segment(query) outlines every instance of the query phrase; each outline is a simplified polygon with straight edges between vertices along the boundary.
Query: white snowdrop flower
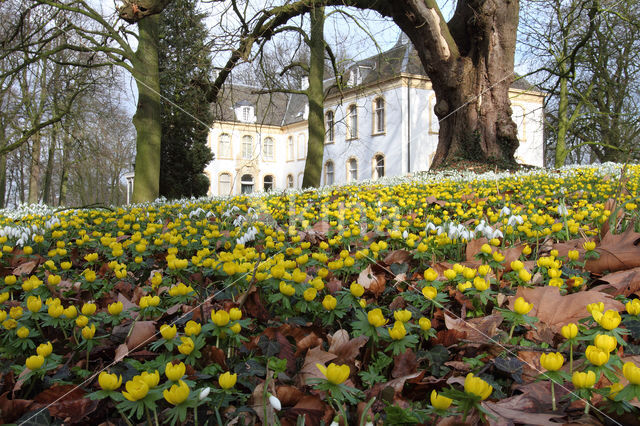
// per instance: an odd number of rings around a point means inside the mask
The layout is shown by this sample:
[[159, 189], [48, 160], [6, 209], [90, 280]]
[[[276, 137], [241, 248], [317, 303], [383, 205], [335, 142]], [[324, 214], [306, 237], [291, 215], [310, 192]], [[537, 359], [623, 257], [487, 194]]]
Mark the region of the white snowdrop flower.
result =
[[497, 229], [495, 229], [492, 234], [492, 237], [490, 238], [503, 238], [503, 234], [501, 230]]
[[409, 235], [407, 231], [408, 230], [404, 230], [402, 234], [403, 239], [407, 239]]
[[211, 389], [209, 388], [211, 387], [206, 387], [201, 390], [199, 396], [199, 400], [201, 401], [206, 398], [209, 394]]
[[455, 227], [451, 227], [448, 232], [448, 237], [453, 240], [454, 239], [458, 237], [459, 233], [458, 229], [454, 226]]
[[484, 221], [482, 221], [476, 226], [475, 231], [477, 234], [478, 232], [482, 233], [484, 232], [485, 226]]
[[506, 216], [510, 214], [511, 212], [511, 210], [506, 206], [504, 206], [500, 211], [500, 216]]
[[465, 229], [460, 233], [460, 237], [468, 241], [471, 239], [471, 235], [470, 231], [469, 231]]
[[275, 396], [269, 393], [269, 398], [268, 398], [271, 405], [276, 411], [280, 411], [281, 409], [281, 403], [279, 399]]
[[560, 204], [558, 207], [558, 214], [560, 214], [562, 216], [567, 216], [569, 213], [565, 205], [564, 204]]
[[436, 229], [435, 225], [431, 222], [430, 222], [426, 225], [425, 229], [428, 233], [431, 230], [436, 230]]
[[512, 226], [516, 224], [520, 224], [524, 223], [524, 219], [520, 216], [518, 215], [514, 215], [509, 217], [507, 224], [508, 225]]

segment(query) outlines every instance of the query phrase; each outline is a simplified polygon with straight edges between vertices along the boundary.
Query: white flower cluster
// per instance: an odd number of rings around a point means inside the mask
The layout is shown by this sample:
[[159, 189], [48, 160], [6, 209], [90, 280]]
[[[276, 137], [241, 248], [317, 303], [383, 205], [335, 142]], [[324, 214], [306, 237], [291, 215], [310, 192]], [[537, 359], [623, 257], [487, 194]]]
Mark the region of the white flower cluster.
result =
[[244, 235], [236, 239], [236, 244], [241, 244], [245, 245], [246, 243], [254, 240], [256, 235], [257, 235], [258, 231], [255, 227], [251, 226], [247, 230]]

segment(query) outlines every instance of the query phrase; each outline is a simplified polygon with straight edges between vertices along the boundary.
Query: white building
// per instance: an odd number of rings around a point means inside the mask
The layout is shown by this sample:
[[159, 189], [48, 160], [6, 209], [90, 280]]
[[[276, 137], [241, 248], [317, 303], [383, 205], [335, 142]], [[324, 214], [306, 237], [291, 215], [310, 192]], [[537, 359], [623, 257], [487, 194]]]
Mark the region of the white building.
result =
[[[340, 92], [330, 89], [325, 100], [325, 143], [322, 178], [322, 184], [341, 183], [428, 170], [436, 150], [438, 139], [438, 120], [434, 113], [435, 94], [412, 45], [402, 37], [393, 49], [358, 62], [349, 72], [349, 89]], [[256, 88], [234, 85], [223, 93], [209, 137], [209, 145], [216, 158], [204, 169], [211, 182], [210, 195], [236, 194], [246, 192], [301, 187], [306, 155], [308, 106], [305, 95], [274, 93], [257, 95]], [[543, 166], [543, 95], [522, 81], [516, 81], [510, 90], [514, 120], [518, 127], [519, 147], [515, 154], [518, 162], [538, 166]]]

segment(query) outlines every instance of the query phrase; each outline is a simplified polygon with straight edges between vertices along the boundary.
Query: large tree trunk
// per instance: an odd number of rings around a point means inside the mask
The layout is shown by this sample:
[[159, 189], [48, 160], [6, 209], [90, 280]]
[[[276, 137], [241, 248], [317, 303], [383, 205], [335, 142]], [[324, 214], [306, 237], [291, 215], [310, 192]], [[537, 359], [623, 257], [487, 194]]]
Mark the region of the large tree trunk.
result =
[[323, 88], [325, 43], [324, 38], [324, 7], [320, 7], [311, 11], [310, 53], [309, 74], [309, 86], [306, 91], [309, 104], [308, 129], [308, 143], [302, 188], [315, 187], [320, 186], [323, 163], [324, 143], [325, 136], [323, 104], [324, 98]]
[[47, 155], [48, 156], [47, 161], [44, 178], [43, 185], [43, 192], [42, 199], [45, 204], [53, 205], [52, 194], [51, 189], [54, 164], [55, 156], [55, 150], [57, 143], [57, 136], [59, 129], [59, 124], [53, 124], [51, 131], [51, 137]]
[[28, 198], [28, 203], [35, 204], [39, 202], [39, 182], [41, 169], [40, 164], [41, 138], [41, 132], [37, 132], [34, 136], [32, 145], [30, 166], [29, 173]]
[[479, 160], [492, 160], [515, 165], [514, 154], [518, 146], [517, 128], [512, 119], [508, 91], [512, 81], [519, 8], [519, 0], [461, 0], [451, 21], [446, 24], [434, 0], [398, 2], [405, 8], [408, 3], [415, 13], [401, 13], [398, 9], [392, 16], [413, 42], [423, 65], [432, 81], [437, 100], [434, 112], [440, 120], [439, 143], [431, 167], [437, 167], [458, 157]]
[[158, 58], [158, 33], [159, 15], [154, 15], [139, 21], [139, 42], [134, 63], [134, 76], [137, 82], [139, 97], [136, 111], [133, 121], [137, 134], [134, 189], [132, 202], [136, 203], [152, 201], [159, 196], [160, 163], [161, 149], [161, 109]]

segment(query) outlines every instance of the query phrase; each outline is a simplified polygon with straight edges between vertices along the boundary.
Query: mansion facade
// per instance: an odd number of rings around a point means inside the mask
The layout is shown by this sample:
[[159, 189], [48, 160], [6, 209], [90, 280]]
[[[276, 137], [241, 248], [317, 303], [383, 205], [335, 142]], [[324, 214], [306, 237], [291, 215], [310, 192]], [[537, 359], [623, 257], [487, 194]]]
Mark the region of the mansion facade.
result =
[[[322, 185], [402, 175], [428, 170], [435, 153], [438, 141], [438, 120], [433, 111], [436, 100], [431, 84], [411, 43], [403, 36], [392, 49], [356, 63], [349, 71], [348, 89], [341, 92], [329, 88], [324, 102], [325, 134], [322, 177]], [[260, 89], [238, 85], [226, 86], [215, 112], [216, 119], [211, 128], [207, 142], [214, 155], [214, 160], [204, 169], [211, 182], [209, 195], [227, 195], [301, 187], [305, 163], [308, 137], [307, 127], [308, 105], [305, 95], [280, 93], [256, 94]], [[517, 125], [520, 145], [515, 155], [518, 162], [543, 167], [543, 94], [522, 80], [513, 83], [509, 92], [514, 121]]]

